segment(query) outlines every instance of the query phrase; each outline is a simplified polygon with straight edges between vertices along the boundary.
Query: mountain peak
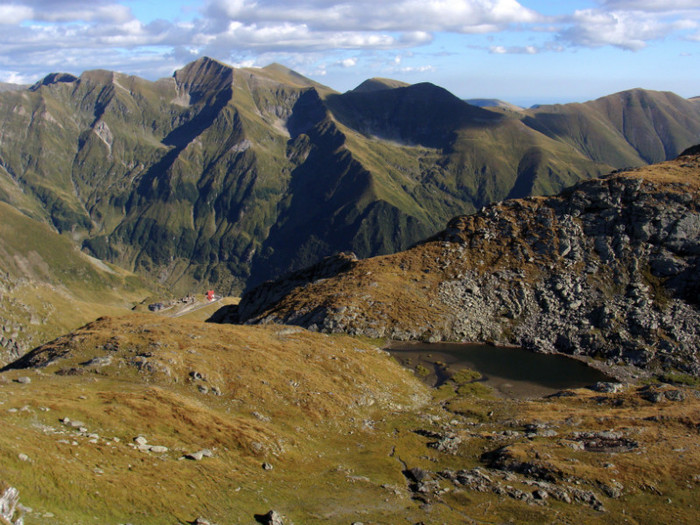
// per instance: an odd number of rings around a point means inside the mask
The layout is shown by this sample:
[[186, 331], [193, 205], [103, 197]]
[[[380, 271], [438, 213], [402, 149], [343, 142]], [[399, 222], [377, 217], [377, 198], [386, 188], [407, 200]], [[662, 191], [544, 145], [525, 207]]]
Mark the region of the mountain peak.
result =
[[468, 104], [483, 108], [495, 108], [506, 109], [512, 111], [518, 112], [522, 112], [524, 108], [499, 99], [488, 99], [478, 98], [476, 99], [469, 99], [465, 100]]
[[79, 78], [69, 73], [63, 73], [55, 72], [47, 75], [41, 80], [37, 82], [32, 86], [31, 85], [30, 90], [34, 91], [38, 90], [42, 86], [46, 86], [54, 84], [63, 83], [71, 83], [76, 81]]
[[198, 59], [188, 64], [180, 70], [175, 71], [174, 77], [179, 89], [188, 94], [191, 98], [191, 102], [194, 102], [202, 97], [206, 92], [217, 91], [233, 83], [233, 67], [206, 56]]
[[363, 82], [351, 91], [356, 92], [369, 92], [393, 89], [410, 86], [410, 84], [401, 81], [378, 77], [374, 77]]
[[258, 70], [265, 74], [270, 78], [277, 81], [285, 83], [290, 83], [297, 86], [308, 87], [322, 87], [325, 89], [330, 89], [285, 66], [278, 63], [272, 63]]
[[232, 67], [209, 57], [205, 56], [187, 64], [183, 68], [176, 71], [173, 75], [178, 83], [185, 82], [189, 79], [207, 77], [214, 75], [218, 76], [229, 72], [233, 70]]

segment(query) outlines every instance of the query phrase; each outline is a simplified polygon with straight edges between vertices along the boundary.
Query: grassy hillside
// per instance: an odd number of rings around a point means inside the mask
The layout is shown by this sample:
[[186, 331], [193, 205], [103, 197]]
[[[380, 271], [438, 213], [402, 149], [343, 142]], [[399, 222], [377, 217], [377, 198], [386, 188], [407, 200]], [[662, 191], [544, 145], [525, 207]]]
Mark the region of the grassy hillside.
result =
[[82, 254], [68, 238], [59, 235], [45, 225], [30, 219], [7, 204], [0, 202], [0, 318], [2, 347], [0, 361], [5, 363], [30, 349], [101, 315], [126, 312], [133, 304], [151, 293], [145, 281], [131, 273]]
[[18, 489], [27, 525], [104, 523], [185, 524], [200, 519], [221, 524], [253, 523], [272, 509], [285, 516], [285, 523], [336, 524], [359, 522], [376, 524], [492, 522], [542, 523], [554, 519], [570, 523], [665, 523], [671, 515], [675, 523], [691, 523], [695, 517], [696, 473], [700, 465], [692, 431], [700, 421], [700, 401], [694, 388], [665, 386], [627, 387], [608, 394], [582, 389], [546, 399], [516, 400], [498, 397], [474, 380], [478, 373], [453, 374], [441, 388], [431, 390], [372, 344], [345, 336], [314, 334], [298, 328], [225, 326], [162, 318], [154, 315], [135, 315], [117, 319], [103, 318], [36, 350], [0, 374], [0, 468], [3, 482]]
[[695, 104], [672, 93], [635, 89], [618, 93], [585, 103], [549, 106], [542, 106], [527, 112], [524, 122], [533, 128], [551, 137], [571, 144], [593, 160], [605, 162], [617, 168], [639, 166], [671, 159], [686, 148], [700, 141], [700, 108]]
[[[342, 522], [364, 515], [391, 517], [391, 509], [411, 504], [409, 499], [379, 486], [403, 484], [398, 461], [386, 454], [391, 449], [386, 437], [407, 411], [417, 409], [430, 400], [426, 388], [373, 346], [347, 337], [329, 337], [291, 329], [230, 327], [144, 315], [99, 320], [32, 353], [24, 361], [41, 369], [4, 372], [3, 381], [28, 373], [33, 380], [21, 394], [28, 411], [13, 413], [3, 410], [0, 456], [3, 478], [20, 489], [23, 502], [40, 513], [27, 516], [28, 525], [48, 511], [55, 516], [43, 522], [83, 524], [97, 517], [99, 522], [184, 523], [203, 515], [216, 523], [248, 523], [273, 508], [303, 523]], [[5, 409], [17, 403], [11, 384], [2, 383], [0, 389]], [[136, 436], [142, 436], [152, 445], [168, 447], [165, 451], [134, 448]], [[179, 458], [204, 449], [212, 452], [198, 461]], [[30, 465], [17, 460], [19, 444]], [[75, 428], [58, 420], [81, 421]], [[403, 430], [407, 444], [416, 440]]]

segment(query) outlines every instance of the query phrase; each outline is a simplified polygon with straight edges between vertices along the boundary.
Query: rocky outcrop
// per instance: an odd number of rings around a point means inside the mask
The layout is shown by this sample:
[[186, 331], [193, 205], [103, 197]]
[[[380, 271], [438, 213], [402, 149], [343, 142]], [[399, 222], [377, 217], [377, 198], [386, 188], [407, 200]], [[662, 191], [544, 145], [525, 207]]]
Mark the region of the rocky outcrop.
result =
[[23, 525], [24, 521], [22, 516], [21, 507], [19, 503], [19, 492], [16, 488], [8, 486], [0, 482], [0, 523], [4, 525]]
[[325, 258], [318, 263], [312, 266], [297, 272], [292, 272], [275, 281], [267, 281], [255, 288], [255, 293], [245, 294], [238, 305], [233, 305], [223, 308], [210, 320], [214, 322], [236, 322], [240, 319], [250, 319], [260, 314], [289, 294], [292, 290], [310, 283], [314, 283], [345, 272], [352, 268], [358, 260], [354, 253], [340, 253]]
[[[594, 356], [615, 364], [633, 365], [647, 369], [674, 369], [700, 376], [700, 228], [700, 156], [691, 151], [675, 161], [639, 170], [613, 173], [603, 178], [583, 182], [555, 197], [512, 200], [486, 207], [476, 214], [452, 219], [445, 231], [421, 245], [378, 263], [374, 260], [359, 261], [356, 271], [314, 286], [307, 281], [283, 299], [264, 304], [276, 286], [268, 283], [263, 293], [254, 289], [242, 301], [257, 304], [255, 311], [246, 311], [240, 318], [248, 323], [277, 322], [302, 325], [328, 332], [343, 332], [389, 338], [465, 341], [489, 341], [523, 346], [537, 351]], [[407, 293], [388, 282], [406, 274], [403, 284], [424, 301], [422, 319], [401, 313]], [[371, 286], [338, 293], [352, 279], [374, 272]], [[406, 271], [410, 265], [421, 274]]]

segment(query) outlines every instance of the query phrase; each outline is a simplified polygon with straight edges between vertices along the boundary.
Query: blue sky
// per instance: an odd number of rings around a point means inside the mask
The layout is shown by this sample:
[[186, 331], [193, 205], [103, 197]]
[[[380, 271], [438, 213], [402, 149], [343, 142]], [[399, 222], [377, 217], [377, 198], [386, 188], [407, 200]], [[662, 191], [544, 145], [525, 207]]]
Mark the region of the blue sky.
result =
[[633, 87], [673, 91], [684, 97], [700, 96], [700, 0], [575, 0], [569, 1], [515, 0], [7, 0], [0, 0], [0, 81], [30, 83], [53, 71], [76, 73], [100, 67], [153, 79], [166, 76], [190, 61], [205, 55], [239, 67], [261, 67], [277, 61], [339, 91], [351, 89], [369, 77], [391, 77], [411, 83], [428, 81], [443, 86], [462, 98], [498, 98], [524, 106], [540, 103], [585, 101]]

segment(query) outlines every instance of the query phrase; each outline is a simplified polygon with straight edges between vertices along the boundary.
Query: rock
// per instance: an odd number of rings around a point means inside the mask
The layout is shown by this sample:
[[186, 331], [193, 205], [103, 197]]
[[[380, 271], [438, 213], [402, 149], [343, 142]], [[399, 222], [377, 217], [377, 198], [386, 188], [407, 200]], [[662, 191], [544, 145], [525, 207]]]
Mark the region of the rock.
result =
[[192, 525], [217, 525], [202, 517], [197, 517], [194, 521], [190, 522], [191, 524]]
[[439, 440], [436, 442], [429, 443], [428, 446], [437, 450], [444, 453], [453, 454], [457, 454], [459, 447], [463, 440], [458, 436], [451, 434], [446, 435], [442, 436], [441, 435]]
[[540, 500], [544, 500], [548, 498], [549, 496], [548, 492], [545, 492], [547, 491], [540, 489], [536, 489], [532, 494], [535, 499]]
[[23, 517], [15, 515], [21, 506], [19, 502], [19, 492], [16, 488], [6, 486], [0, 484], [0, 511], [0, 521], [6, 522], [10, 525], [23, 525]]
[[409, 480], [420, 483], [430, 478], [430, 476], [428, 472], [418, 467], [414, 467], [405, 471], [404, 470], [404, 474]]
[[213, 454], [211, 450], [207, 449], [203, 449], [194, 453], [186, 454], [184, 457], [191, 460], [200, 461], [205, 457], [213, 457]]
[[20, 461], [29, 462], [30, 460], [29, 456], [23, 453], [19, 453], [21, 454], [18, 454], [18, 458]]
[[285, 525], [282, 517], [279, 513], [274, 510], [270, 510], [268, 513], [258, 519], [259, 522], [265, 525]]
[[142, 436], [139, 436], [133, 439], [133, 441], [138, 445], [147, 445], [148, 442], [146, 438]]
[[664, 397], [663, 392], [657, 387], [652, 385], [648, 385], [641, 389], [640, 392], [641, 397], [646, 400], [653, 403], [657, 403], [661, 401]]
[[111, 364], [113, 360], [112, 356], [98, 356], [84, 363], [81, 363], [83, 366], [96, 368], [101, 367], [107, 366]]
[[621, 391], [625, 386], [621, 383], [611, 382], [597, 382], [589, 388], [594, 391], [604, 393], [617, 393]]
[[269, 422], [272, 420], [267, 416], [266, 416], [256, 411], [252, 411], [251, 415], [260, 421], [265, 422]]
[[664, 392], [664, 395], [668, 400], [673, 401], [682, 401], [686, 398], [682, 391], [678, 390], [668, 390]]
[[20, 377], [19, 377], [14, 381], [21, 384], [27, 384], [31, 383], [31, 378], [24, 376]]
[[607, 453], [616, 452], [628, 452], [637, 449], [640, 445], [635, 441], [626, 437], [620, 432], [604, 431], [602, 432], [574, 432], [572, 439], [582, 444], [585, 450], [593, 452], [603, 452]]
[[266, 462], [262, 464], [262, 468], [267, 471], [273, 470], [273, 465], [269, 463]]
[[163, 446], [155, 446], [151, 445], [149, 449], [151, 451], [149, 452], [158, 453], [165, 453], [169, 450], [167, 447]]

